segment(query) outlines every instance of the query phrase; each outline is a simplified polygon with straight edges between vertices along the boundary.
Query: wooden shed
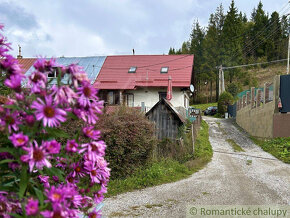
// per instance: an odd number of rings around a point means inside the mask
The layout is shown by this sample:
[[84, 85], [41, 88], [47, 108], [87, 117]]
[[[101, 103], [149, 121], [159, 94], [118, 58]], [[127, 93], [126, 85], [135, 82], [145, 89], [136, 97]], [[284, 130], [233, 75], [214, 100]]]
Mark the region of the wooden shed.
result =
[[178, 136], [179, 127], [181, 127], [185, 122], [185, 118], [181, 116], [171, 103], [164, 98], [162, 98], [146, 113], [146, 117], [151, 121], [155, 123], [156, 133], [157, 138], [160, 139], [167, 138], [176, 139]]

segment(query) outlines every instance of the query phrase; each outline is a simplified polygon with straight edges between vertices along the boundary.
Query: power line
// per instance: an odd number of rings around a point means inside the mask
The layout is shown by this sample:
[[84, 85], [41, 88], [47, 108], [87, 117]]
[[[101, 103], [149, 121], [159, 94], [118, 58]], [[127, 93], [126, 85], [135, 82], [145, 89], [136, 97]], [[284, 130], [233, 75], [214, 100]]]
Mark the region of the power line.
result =
[[258, 64], [262, 65], [260, 64], [266, 64], [280, 62], [286, 61], [289, 59], [282, 59], [278, 60], [275, 60], [267, 62], [264, 62], [249, 64], [240, 65], [228, 67], [222, 67], [222, 69], [231, 69], [244, 67], [251, 66], [260, 65]]

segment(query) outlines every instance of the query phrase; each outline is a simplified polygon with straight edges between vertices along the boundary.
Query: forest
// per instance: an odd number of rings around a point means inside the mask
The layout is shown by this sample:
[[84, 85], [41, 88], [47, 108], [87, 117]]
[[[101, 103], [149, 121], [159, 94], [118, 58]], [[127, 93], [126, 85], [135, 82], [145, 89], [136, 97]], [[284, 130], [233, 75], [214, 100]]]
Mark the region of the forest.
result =
[[[209, 85], [210, 101], [214, 101], [213, 97], [218, 95], [216, 87], [217, 83], [217, 75], [219, 66], [228, 67], [247, 64], [270, 62], [287, 58], [288, 46], [288, 33], [290, 25], [289, 13], [290, 11], [289, 2], [281, 8], [279, 12], [275, 11], [270, 14], [263, 9], [263, 5], [261, 1], [258, 4], [252, 11], [250, 17], [237, 9], [234, 0], [232, 1], [226, 13], [221, 3], [214, 13], [210, 14], [207, 27], [202, 27], [197, 19], [193, 24], [191, 33], [189, 39], [183, 42], [181, 48], [174, 48], [170, 47], [169, 54], [194, 54], [195, 86], [197, 90], [196, 101], [201, 94], [200, 90], [206, 85]], [[225, 81], [229, 90], [233, 95], [242, 90], [242, 86], [246, 83], [250, 86], [257, 86], [257, 81], [251, 78], [251, 75], [245, 73], [245, 68], [225, 69]], [[247, 81], [241, 84], [241, 78]]]

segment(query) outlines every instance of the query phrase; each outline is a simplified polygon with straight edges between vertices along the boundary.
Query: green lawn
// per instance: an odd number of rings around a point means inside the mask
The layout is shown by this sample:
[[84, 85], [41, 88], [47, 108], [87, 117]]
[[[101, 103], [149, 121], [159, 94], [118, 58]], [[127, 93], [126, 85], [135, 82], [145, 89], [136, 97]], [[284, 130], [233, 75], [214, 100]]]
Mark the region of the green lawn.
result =
[[286, 163], [290, 164], [290, 137], [286, 138], [265, 139], [260, 139], [252, 136], [250, 137], [254, 143], [258, 145], [265, 151], [271, 154], [282, 161]]
[[209, 107], [213, 106], [217, 106], [217, 102], [213, 103], [203, 104], [198, 104], [190, 105], [195, 108], [200, 109], [203, 111]]
[[111, 180], [108, 185], [108, 193], [105, 195], [108, 197], [133, 190], [140, 189], [169, 182], [173, 182], [187, 177], [193, 173], [201, 169], [211, 160], [213, 153], [211, 145], [209, 141], [208, 126], [206, 122], [202, 120], [201, 128], [195, 144], [195, 149], [194, 158], [183, 164], [175, 160], [165, 159], [161, 161], [148, 164], [131, 175], [124, 179], [119, 179]]

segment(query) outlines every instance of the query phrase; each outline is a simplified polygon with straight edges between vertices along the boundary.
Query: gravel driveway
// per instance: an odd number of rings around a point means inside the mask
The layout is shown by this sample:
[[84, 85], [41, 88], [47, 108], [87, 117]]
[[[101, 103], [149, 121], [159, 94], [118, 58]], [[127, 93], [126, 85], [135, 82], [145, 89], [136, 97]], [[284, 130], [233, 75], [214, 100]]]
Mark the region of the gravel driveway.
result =
[[[143, 217], [186, 217], [186, 204], [207, 205], [276, 205], [278, 204], [290, 205], [290, 165], [283, 163], [264, 151], [250, 140], [245, 133], [239, 131], [233, 124], [231, 120], [219, 119], [208, 117], [202, 117], [209, 125], [210, 142], [213, 148], [214, 152], [212, 160], [206, 167], [188, 178], [177, 182], [152, 187], [137, 191], [122, 194], [105, 200], [103, 210], [103, 215], [107, 217], [121, 217], [125, 216], [130, 217], [134, 216]], [[235, 152], [226, 139], [233, 139], [246, 152]]]

